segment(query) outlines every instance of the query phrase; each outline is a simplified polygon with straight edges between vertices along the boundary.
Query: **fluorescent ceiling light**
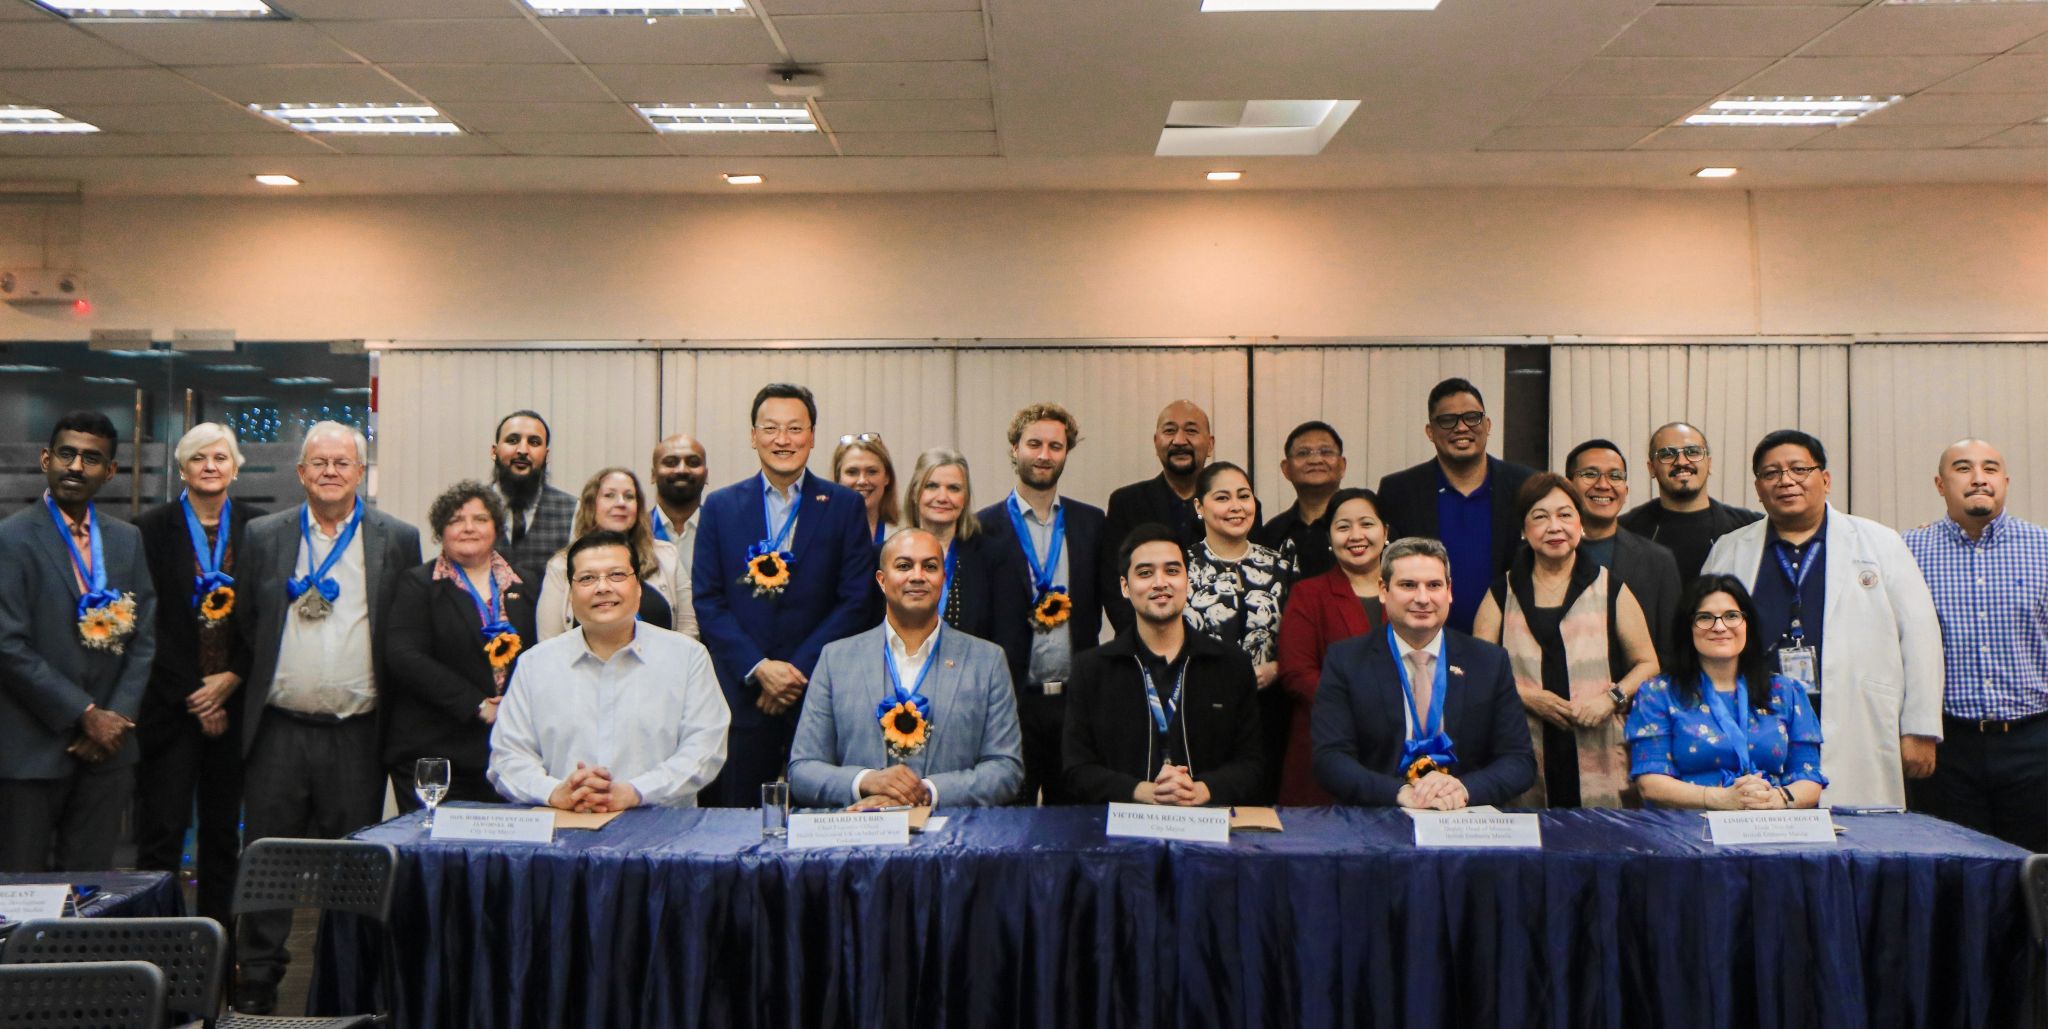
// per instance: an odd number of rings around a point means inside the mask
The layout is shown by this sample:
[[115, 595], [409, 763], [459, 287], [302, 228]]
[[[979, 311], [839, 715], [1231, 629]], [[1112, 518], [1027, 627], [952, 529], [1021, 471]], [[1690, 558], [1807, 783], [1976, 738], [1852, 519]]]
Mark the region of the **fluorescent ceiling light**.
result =
[[0, 133], [19, 134], [66, 134], [95, 133], [100, 131], [96, 126], [70, 118], [50, 109], [32, 106], [0, 105]]
[[636, 103], [634, 108], [658, 131], [666, 133], [801, 133], [818, 131], [807, 107], [801, 103], [692, 103], [680, 104]]
[[739, 174], [727, 173], [722, 176], [729, 185], [756, 185], [765, 182], [764, 176], [757, 174]]
[[1737, 175], [1740, 169], [1732, 167], [1704, 167], [1694, 173], [1695, 177], [1704, 178], [1728, 178]]
[[247, 404], [267, 402], [271, 399], [265, 396], [253, 395], [229, 395], [220, 398], [223, 402], [233, 404]]
[[281, 14], [260, 0], [33, 0], [36, 4], [68, 18], [94, 19], [99, 18], [282, 18]]
[[1344, 12], [1367, 11], [1430, 11], [1437, 7], [1441, 0], [1203, 0], [1201, 11], [1205, 13], [1232, 12]]
[[430, 105], [406, 103], [365, 103], [361, 104], [300, 104], [250, 105], [251, 109], [302, 132], [346, 134], [449, 135], [460, 134], [461, 130]]
[[1818, 126], [1846, 124], [1898, 101], [1900, 96], [1780, 97], [1733, 97], [1715, 101], [1706, 110], [1686, 117], [1683, 124], [1697, 126]]
[[105, 351], [108, 355], [118, 358], [145, 359], [160, 359], [167, 360], [184, 358], [186, 354], [182, 352], [165, 349], [152, 349], [116, 349]]
[[287, 386], [303, 386], [326, 385], [331, 384], [333, 380], [327, 377], [313, 376], [297, 376], [295, 377], [278, 377], [271, 380], [274, 385]]
[[1156, 156], [1261, 156], [1318, 154], [1361, 104], [1354, 100], [1254, 100], [1246, 101], [1173, 101], [1155, 151]]
[[283, 174], [257, 174], [252, 177], [258, 184], [275, 187], [291, 187], [301, 185], [301, 181], [292, 176]]
[[743, 14], [749, 12], [745, 0], [683, 0], [679, 2], [644, 4], [620, 3], [603, 0], [523, 0], [538, 15], [545, 17], [586, 16], [657, 17], [661, 16]]
[[1237, 181], [1241, 179], [1244, 174], [1240, 171], [1229, 170], [1207, 171], [1206, 176], [1207, 181], [1218, 182]]
[[215, 372], [238, 373], [252, 373], [266, 371], [261, 366], [250, 364], [220, 364], [218, 365], [206, 365], [201, 370]]
[[51, 373], [60, 370], [53, 366], [26, 364], [0, 364], [0, 374], [28, 374]]
[[337, 388], [330, 391], [333, 395], [352, 396], [369, 396], [372, 391], [370, 387], [347, 387], [343, 388]]
[[89, 384], [108, 385], [137, 385], [136, 380], [131, 378], [102, 376], [84, 376], [81, 380]]

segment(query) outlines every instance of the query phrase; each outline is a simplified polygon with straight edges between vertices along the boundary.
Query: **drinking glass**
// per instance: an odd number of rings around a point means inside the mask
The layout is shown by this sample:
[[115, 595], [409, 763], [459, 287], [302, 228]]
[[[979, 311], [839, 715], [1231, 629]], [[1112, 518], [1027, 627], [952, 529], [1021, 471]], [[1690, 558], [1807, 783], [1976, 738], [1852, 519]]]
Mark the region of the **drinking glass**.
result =
[[450, 787], [450, 762], [447, 758], [427, 757], [418, 759], [415, 766], [415, 792], [428, 809], [424, 825], [428, 830], [433, 827], [435, 809]]
[[789, 810], [789, 785], [785, 780], [761, 784], [762, 835], [769, 838], [785, 838], [787, 833]]

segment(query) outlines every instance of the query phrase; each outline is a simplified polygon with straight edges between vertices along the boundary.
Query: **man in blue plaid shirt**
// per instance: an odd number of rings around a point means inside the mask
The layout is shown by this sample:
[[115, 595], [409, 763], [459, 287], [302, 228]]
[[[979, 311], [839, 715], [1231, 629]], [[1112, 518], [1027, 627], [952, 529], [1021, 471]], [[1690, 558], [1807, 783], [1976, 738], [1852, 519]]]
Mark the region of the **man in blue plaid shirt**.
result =
[[1946, 502], [1946, 518], [1902, 534], [1929, 585], [1941, 623], [1946, 664], [1944, 736], [1940, 762], [1933, 776], [1911, 785], [1914, 807], [2038, 852], [2048, 852], [2048, 530], [2004, 513], [2009, 481], [2003, 456], [1983, 440], [1965, 439], [1943, 451], [1935, 483]]

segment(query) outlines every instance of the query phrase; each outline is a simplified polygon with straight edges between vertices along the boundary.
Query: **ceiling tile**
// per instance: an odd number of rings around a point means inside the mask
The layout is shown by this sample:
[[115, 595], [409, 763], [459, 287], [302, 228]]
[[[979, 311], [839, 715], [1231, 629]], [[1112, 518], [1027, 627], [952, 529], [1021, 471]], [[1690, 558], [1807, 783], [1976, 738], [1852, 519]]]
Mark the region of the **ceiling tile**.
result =
[[994, 132], [898, 132], [836, 134], [841, 150], [847, 156], [946, 156], [950, 157], [997, 156], [997, 138]]
[[582, 134], [652, 132], [646, 122], [625, 105], [617, 103], [503, 103], [455, 102], [437, 105], [442, 112], [470, 131], [493, 134], [523, 133], [527, 134], [550, 133]]
[[[824, 100], [833, 101], [900, 99], [985, 99], [991, 95], [987, 66], [979, 62], [890, 62], [816, 65], [811, 67], [822, 75]], [[638, 64], [634, 65], [591, 65], [591, 70], [623, 99], [631, 101], [684, 100], [738, 102], [778, 99], [767, 90], [768, 70], [755, 65], [703, 65], [683, 66]]]
[[1635, 127], [1508, 126], [1497, 130], [1478, 145], [1480, 150], [1520, 151], [1581, 151], [1590, 150], [1613, 151], [1625, 150], [1654, 129]]
[[826, 101], [818, 105], [825, 120], [835, 133], [993, 131], [995, 126], [992, 104], [984, 100], [913, 100], [909, 101]]
[[372, 67], [358, 64], [194, 68], [186, 72], [192, 79], [238, 103], [282, 103], [389, 102], [415, 100], [419, 98]]
[[432, 101], [529, 101], [604, 102], [613, 98], [588, 73], [575, 65], [450, 65], [422, 64], [383, 66], [391, 74]]
[[43, 9], [28, 3], [0, 3], [0, 22], [10, 22], [14, 21], [27, 22], [41, 21], [46, 22], [57, 22], [63, 20]]
[[1667, 125], [1712, 100], [1716, 94], [1706, 93], [1690, 96], [1666, 97], [1556, 97], [1540, 100], [1519, 111], [1511, 124], [1522, 126], [1637, 126], [1658, 127]]
[[1629, 96], [1719, 94], [1770, 66], [1772, 60], [1760, 58], [1681, 59], [1673, 58], [1602, 58], [1587, 61], [1551, 91], [1555, 95], [1625, 95]]
[[754, 6], [771, 15], [885, 13], [978, 11], [982, 8], [979, 0], [753, 0]]
[[1777, 63], [1736, 87], [1742, 93], [1756, 95], [1903, 95], [1919, 91], [1983, 61], [1979, 56], [1857, 57], [1793, 57]]
[[1644, 56], [1701, 57], [1783, 56], [1791, 53], [1853, 12], [1850, 8], [1795, 6], [1748, 7], [1702, 6], [1664, 6], [1647, 11], [1600, 53], [1604, 57]]
[[781, 55], [758, 18], [731, 16], [688, 16], [656, 19], [651, 25], [638, 18], [585, 17], [545, 19], [544, 28], [585, 63], [630, 64], [745, 64], [764, 65], [781, 63]]
[[195, 134], [250, 133], [288, 133], [292, 130], [241, 105], [217, 101], [210, 103], [99, 105], [83, 104], [66, 106], [63, 113], [111, 132], [150, 132]]
[[1856, 125], [1995, 125], [2006, 126], [2048, 117], [2048, 94], [2002, 93], [1970, 94], [1927, 93], [1912, 97], [1860, 119]]
[[345, 154], [370, 154], [412, 156], [433, 156], [479, 154], [499, 154], [503, 151], [486, 136], [465, 134], [456, 136], [352, 135], [330, 135], [322, 137], [323, 141]]
[[293, 134], [277, 135], [240, 133], [222, 134], [137, 134], [103, 133], [87, 136], [49, 137], [0, 136], [0, 155], [43, 154], [72, 154], [114, 156], [175, 156], [188, 157], [249, 155], [262, 156], [316, 155], [329, 152], [316, 143]]
[[776, 28], [794, 59], [800, 63], [981, 60], [987, 54], [982, 15], [972, 12], [850, 15], [807, 15], [776, 18]]
[[127, 69], [0, 71], [0, 90], [36, 103], [217, 102], [217, 98], [171, 71], [152, 68]]
[[345, 63], [354, 58], [308, 24], [278, 21], [207, 20], [181, 21], [94, 22], [91, 31], [103, 39], [160, 65], [176, 66]]
[[2048, 92], [2048, 54], [2040, 55], [2024, 54], [1995, 57], [1933, 87], [1935, 92], [2024, 93]]
[[1895, 150], [1918, 149], [1942, 149], [1965, 146], [2001, 131], [1998, 127], [1986, 125], [1945, 125], [1877, 126], [1867, 127], [1857, 124], [1823, 134], [1802, 145], [1800, 149], [1872, 149]]
[[1831, 127], [1675, 126], [1660, 131], [1635, 145], [1636, 150], [1695, 150], [1704, 151], [1771, 150], [1789, 149], [1824, 132], [1831, 131]]
[[768, 75], [765, 68], [748, 65], [670, 65], [642, 64], [618, 65], [601, 64], [588, 66], [592, 73], [623, 100], [630, 102], [742, 102], [779, 100], [767, 88]]
[[2015, 147], [2048, 148], [2048, 124], [2031, 124], [2016, 127], [1978, 142], [1975, 146], [2008, 148]]
[[1812, 55], [1998, 55], [2048, 30], [2048, 7], [2038, 4], [1951, 3], [1947, 4], [1877, 4], [1857, 12], [1804, 51]]
[[1656, 0], [1661, 6], [1835, 6], [1858, 7], [1865, 6], [1870, 0]]
[[2036, 53], [2048, 53], [2048, 32], [2021, 47], [2015, 48], [2015, 52], [2031, 54]]
[[720, 156], [743, 157], [793, 156], [832, 156], [834, 152], [831, 141], [823, 133], [781, 134], [699, 134], [667, 133], [660, 137], [669, 152], [681, 156]]
[[628, 133], [580, 134], [538, 133], [510, 133], [492, 134], [489, 139], [508, 153], [522, 155], [598, 156], [670, 156], [661, 139], [650, 131], [637, 134]]
[[334, 21], [318, 23], [318, 28], [344, 47], [373, 62], [462, 63], [564, 63], [572, 60], [540, 29], [520, 18], [443, 20]]
[[437, 18], [526, 18], [526, 8], [517, 0], [265, 0], [273, 6], [286, 11], [297, 18], [308, 20], [418, 18], [426, 8]]
[[133, 67], [145, 65], [145, 61], [97, 39], [75, 26], [57, 22], [8, 21], [0, 23], [0, 68], [60, 68]]

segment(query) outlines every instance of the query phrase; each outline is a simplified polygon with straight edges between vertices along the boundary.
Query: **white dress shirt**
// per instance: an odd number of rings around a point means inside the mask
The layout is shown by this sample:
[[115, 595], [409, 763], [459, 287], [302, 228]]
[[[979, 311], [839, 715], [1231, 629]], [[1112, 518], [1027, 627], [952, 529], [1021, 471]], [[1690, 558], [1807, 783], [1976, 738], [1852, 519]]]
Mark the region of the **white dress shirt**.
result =
[[521, 656], [494, 726], [488, 777], [502, 795], [516, 802], [543, 805], [580, 762], [608, 768], [614, 780], [632, 785], [647, 805], [695, 807], [697, 794], [724, 767], [730, 714], [704, 646], [685, 635], [636, 622], [634, 640], [604, 661], [590, 651], [581, 627], [541, 643]]
[[[297, 602], [289, 603], [274, 680], [266, 703], [299, 714], [351, 717], [374, 711], [377, 700], [373, 672], [364, 550], [366, 526], [361, 525], [329, 575], [341, 589], [326, 617], [311, 621], [300, 616]], [[312, 527], [312, 554], [308, 553], [303, 535], [292, 577], [305, 576], [329, 555], [340, 533], [328, 533], [315, 518]]]
[[[907, 689], [917, 682], [920, 674], [937, 649], [936, 644], [943, 629], [943, 622], [928, 635], [916, 653], [908, 651], [906, 642], [897, 634], [891, 622], [885, 617], [883, 625], [889, 654], [895, 666], [900, 683]], [[860, 785], [865, 776], [872, 773], [876, 769], [865, 769], [855, 775], [852, 784], [852, 803], [858, 803], [862, 798]], [[931, 779], [921, 779], [928, 793], [931, 807], [938, 807], [938, 792]]]
[[[1413, 666], [1409, 661], [1409, 654], [1421, 652], [1430, 654], [1434, 660], [1431, 667], [1432, 678], [1443, 660], [1444, 632], [1440, 627], [1434, 637], [1421, 648], [1410, 647], [1398, 633], [1394, 634], [1396, 657], [1404, 674], [1413, 675]], [[1404, 723], [1409, 739], [1417, 736], [1414, 716], [1409, 710], [1407, 699], [1403, 697], [1400, 705], [1404, 715]]]
[[[765, 472], [757, 474], [763, 491], [766, 533], [760, 542], [769, 542], [772, 535], [782, 528], [782, 519], [788, 516], [792, 507], [800, 504], [806, 470], [785, 490], [776, 488], [768, 479]], [[796, 519], [790, 522], [788, 535], [783, 539], [781, 549], [785, 551], [793, 551], [796, 534]], [[745, 678], [752, 682], [760, 666], [772, 659], [764, 658], [749, 670]]]

